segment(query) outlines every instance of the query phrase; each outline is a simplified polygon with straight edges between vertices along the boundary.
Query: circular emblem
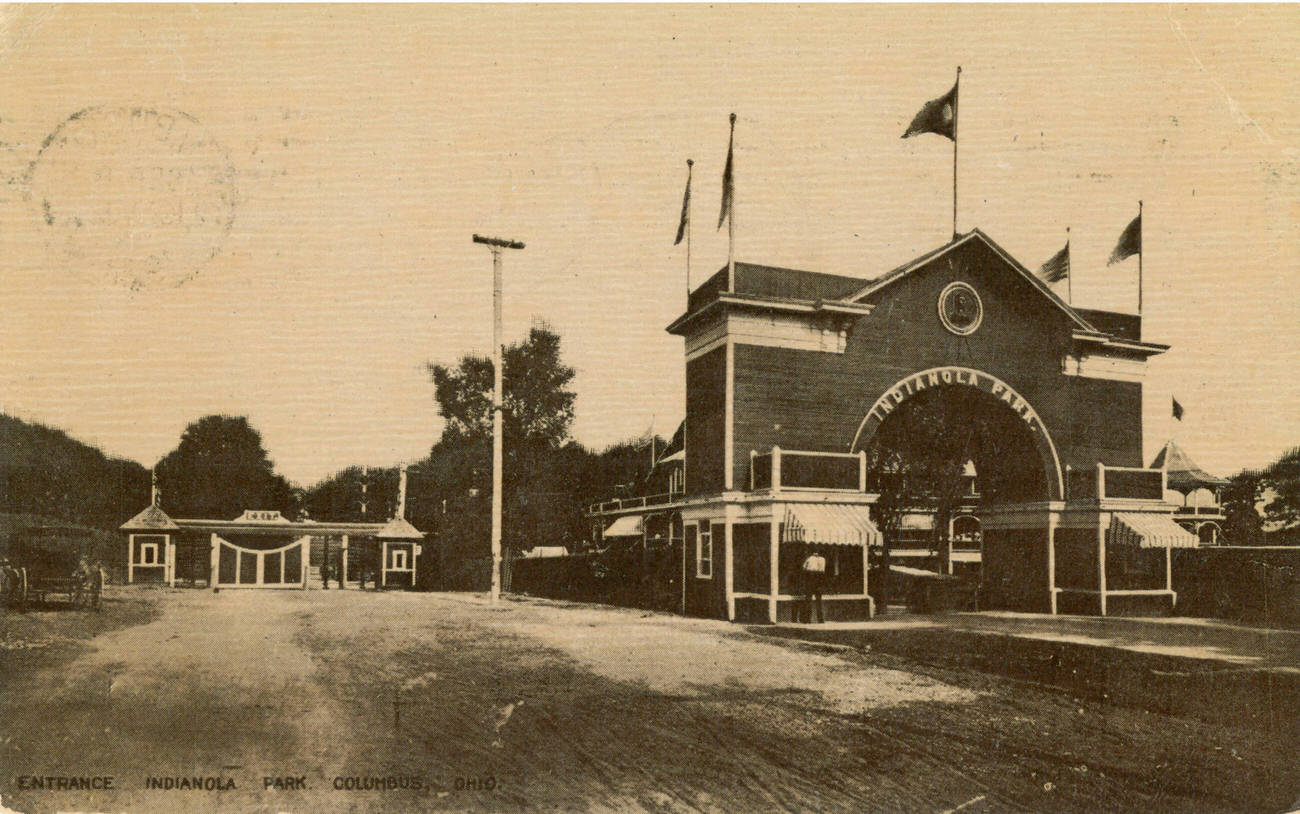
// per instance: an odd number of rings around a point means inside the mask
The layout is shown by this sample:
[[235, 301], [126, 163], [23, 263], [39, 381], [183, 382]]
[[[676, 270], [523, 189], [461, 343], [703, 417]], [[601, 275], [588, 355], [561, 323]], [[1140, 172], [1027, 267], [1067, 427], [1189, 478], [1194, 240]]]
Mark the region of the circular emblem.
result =
[[977, 330], [982, 320], [982, 303], [974, 288], [963, 282], [953, 282], [944, 288], [939, 297], [938, 310], [940, 319], [946, 329], [957, 335], [968, 335]]

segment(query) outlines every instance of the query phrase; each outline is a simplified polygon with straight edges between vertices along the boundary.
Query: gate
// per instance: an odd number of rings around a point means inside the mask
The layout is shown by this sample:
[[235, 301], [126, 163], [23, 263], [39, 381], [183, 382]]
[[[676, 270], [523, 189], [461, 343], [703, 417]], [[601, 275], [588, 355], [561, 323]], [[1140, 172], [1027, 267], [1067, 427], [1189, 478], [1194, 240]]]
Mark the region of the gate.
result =
[[219, 536], [214, 535], [218, 550], [217, 587], [304, 588], [306, 584], [308, 547], [311, 537], [307, 535], [280, 547], [272, 549], [251, 548], [235, 544]]

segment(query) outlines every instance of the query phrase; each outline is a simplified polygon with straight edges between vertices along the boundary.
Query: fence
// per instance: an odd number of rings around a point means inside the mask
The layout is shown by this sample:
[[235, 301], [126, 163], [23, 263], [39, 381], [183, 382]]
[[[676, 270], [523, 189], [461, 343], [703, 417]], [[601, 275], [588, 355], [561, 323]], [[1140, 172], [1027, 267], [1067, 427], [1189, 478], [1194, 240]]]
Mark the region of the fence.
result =
[[644, 548], [637, 543], [629, 546], [612, 547], [603, 552], [554, 557], [518, 559], [513, 561], [511, 590], [515, 593], [556, 599], [607, 604], [653, 610], [672, 611], [680, 608], [681, 543]]
[[1179, 616], [1209, 617], [1279, 628], [1300, 629], [1300, 547], [1206, 547], [1195, 549], [1177, 549], [1172, 552], [1173, 586], [1179, 595], [1175, 612]]

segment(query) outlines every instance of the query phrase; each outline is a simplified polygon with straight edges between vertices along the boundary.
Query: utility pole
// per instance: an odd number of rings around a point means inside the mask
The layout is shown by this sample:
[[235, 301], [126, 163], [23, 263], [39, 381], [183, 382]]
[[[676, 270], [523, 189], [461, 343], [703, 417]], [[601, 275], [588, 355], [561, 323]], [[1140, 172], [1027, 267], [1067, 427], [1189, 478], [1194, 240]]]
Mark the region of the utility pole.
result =
[[505, 249], [523, 250], [526, 246], [522, 242], [473, 234], [472, 242], [487, 245], [493, 256], [493, 363], [494, 371], [492, 407], [493, 413], [493, 472], [491, 538], [492, 569], [490, 599], [494, 605], [499, 601], [501, 582], [502, 491], [503, 445], [503, 416], [502, 287], [502, 254]]

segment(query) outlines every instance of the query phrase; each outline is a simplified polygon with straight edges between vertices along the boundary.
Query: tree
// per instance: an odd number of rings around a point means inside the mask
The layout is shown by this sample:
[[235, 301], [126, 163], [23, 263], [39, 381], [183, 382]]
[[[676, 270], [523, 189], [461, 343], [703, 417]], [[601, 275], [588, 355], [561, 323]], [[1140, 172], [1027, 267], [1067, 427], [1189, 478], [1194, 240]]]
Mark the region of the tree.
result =
[[291, 516], [296, 508], [293, 489], [286, 480], [275, 472], [273, 464], [263, 446], [261, 435], [244, 416], [208, 415], [190, 424], [182, 434], [177, 448], [164, 457], [158, 466], [163, 509], [173, 516], [230, 519], [247, 509], [278, 510]]
[[880, 495], [871, 511], [883, 538], [878, 598], [882, 606], [890, 600], [890, 557], [905, 515], [922, 512], [932, 517], [931, 549], [938, 555], [941, 572], [946, 570], [949, 523], [965, 491], [967, 461], [974, 462], [980, 478], [982, 499], [989, 503], [1045, 499], [1046, 487], [1041, 465], [1022, 422], [1015, 413], [971, 388], [952, 387], [928, 390], [899, 405], [879, 427], [866, 447], [868, 491]]
[[1300, 447], [1294, 447], [1286, 452], [1262, 472], [1260, 481], [1264, 491], [1263, 515], [1265, 521], [1277, 527], [1288, 528], [1300, 524]]
[[[509, 445], [541, 445], [556, 449], [567, 440], [574, 415], [575, 394], [569, 387], [576, 372], [560, 360], [560, 337], [546, 325], [533, 326], [525, 341], [508, 346], [503, 352], [503, 435]], [[492, 431], [491, 403], [493, 383], [493, 368], [491, 359], [465, 354], [454, 368], [431, 363], [427, 366], [433, 381], [440, 414], [447, 421], [443, 434], [474, 439], [490, 438]]]
[[1260, 472], [1253, 470], [1243, 470], [1229, 479], [1229, 483], [1221, 491], [1221, 507], [1225, 515], [1224, 530], [1225, 541], [1232, 545], [1255, 545], [1261, 543], [1263, 519], [1257, 509], [1263, 498], [1263, 485]]
[[[581, 519], [581, 492], [572, 479], [577, 458], [585, 461], [587, 453], [579, 445], [568, 443], [576, 396], [570, 387], [575, 371], [561, 361], [560, 336], [544, 325], [536, 325], [523, 341], [509, 346], [503, 352], [504, 449], [502, 538], [506, 549], [519, 550], [540, 542], [559, 542]], [[455, 366], [428, 364], [440, 413], [446, 421], [442, 436], [420, 468], [435, 497], [423, 519], [438, 529], [443, 552], [452, 557], [479, 558], [488, 555], [489, 506], [491, 497], [492, 361], [484, 357], [464, 355]]]

